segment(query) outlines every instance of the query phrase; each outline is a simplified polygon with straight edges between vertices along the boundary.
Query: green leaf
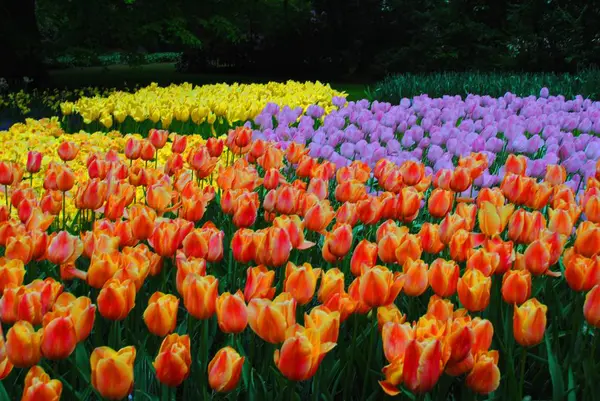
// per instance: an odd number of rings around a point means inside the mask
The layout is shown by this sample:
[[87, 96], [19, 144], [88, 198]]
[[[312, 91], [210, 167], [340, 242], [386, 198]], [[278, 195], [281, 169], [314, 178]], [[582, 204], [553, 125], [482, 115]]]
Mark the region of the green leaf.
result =
[[84, 380], [89, 383], [89, 379], [91, 375], [90, 366], [90, 356], [85, 347], [83, 343], [79, 343], [75, 350], [75, 360], [76, 366], [81, 375]]
[[545, 336], [545, 341], [548, 357], [549, 368], [551, 379], [553, 391], [553, 400], [558, 401], [563, 400], [565, 391], [564, 390], [564, 383], [561, 369], [559, 364], [553, 351], [549, 336]]
[[571, 366], [569, 366], [568, 373], [568, 393], [567, 398], [568, 396], [568, 401], [577, 401], [575, 383], [574, 374]]
[[1, 380], [0, 383], [0, 399], [3, 400], [10, 400], [10, 398]]

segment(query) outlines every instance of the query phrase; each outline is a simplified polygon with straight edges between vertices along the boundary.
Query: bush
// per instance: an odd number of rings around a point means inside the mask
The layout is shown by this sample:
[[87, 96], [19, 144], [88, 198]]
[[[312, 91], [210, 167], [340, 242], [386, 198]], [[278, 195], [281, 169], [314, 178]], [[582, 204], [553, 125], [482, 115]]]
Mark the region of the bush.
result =
[[426, 94], [432, 97], [438, 97], [446, 95], [458, 95], [465, 96], [469, 94], [489, 95], [496, 97], [502, 96], [509, 91], [519, 96], [539, 95], [540, 89], [544, 87], [548, 88], [551, 94], [560, 95], [571, 98], [577, 95], [595, 99], [600, 95], [600, 70], [588, 70], [578, 74], [530, 73], [491, 73], [469, 72], [459, 73], [449, 72], [426, 74], [406, 74], [389, 76], [377, 84], [371, 95], [376, 99], [398, 104], [402, 98]]

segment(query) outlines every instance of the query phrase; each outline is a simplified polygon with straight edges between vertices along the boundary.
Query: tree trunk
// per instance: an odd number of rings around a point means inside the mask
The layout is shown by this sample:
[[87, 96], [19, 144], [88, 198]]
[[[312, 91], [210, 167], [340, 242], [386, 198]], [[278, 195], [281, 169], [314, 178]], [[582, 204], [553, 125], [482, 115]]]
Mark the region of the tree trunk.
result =
[[37, 24], [35, 12], [35, 0], [3, 0], [0, 10], [0, 47], [3, 61], [0, 65], [0, 77], [11, 79], [19, 79], [26, 76], [36, 80], [43, 79], [45, 75], [40, 34]]

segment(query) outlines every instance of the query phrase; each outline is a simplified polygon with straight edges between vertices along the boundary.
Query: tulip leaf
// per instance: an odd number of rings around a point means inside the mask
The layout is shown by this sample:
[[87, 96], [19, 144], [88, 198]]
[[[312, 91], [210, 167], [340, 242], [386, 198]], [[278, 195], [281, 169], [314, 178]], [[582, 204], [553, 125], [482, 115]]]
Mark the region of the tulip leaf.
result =
[[89, 354], [82, 343], [80, 343], [76, 346], [75, 353], [75, 358], [77, 370], [80, 372], [82, 378], [89, 384], [89, 379], [91, 374], [90, 371], [90, 358]]
[[6, 391], [6, 390], [3, 383], [0, 380], [0, 399], [3, 400], [9, 400], [11, 399]]
[[564, 397], [564, 383], [561, 369], [559, 364], [553, 351], [549, 336], [545, 335], [545, 341], [548, 357], [549, 368], [551, 379], [553, 391], [553, 401], [561, 401]]
[[568, 401], [577, 401], [575, 383], [574, 375], [573, 371], [572, 366], [569, 366], [568, 373], [568, 389], [567, 393]]

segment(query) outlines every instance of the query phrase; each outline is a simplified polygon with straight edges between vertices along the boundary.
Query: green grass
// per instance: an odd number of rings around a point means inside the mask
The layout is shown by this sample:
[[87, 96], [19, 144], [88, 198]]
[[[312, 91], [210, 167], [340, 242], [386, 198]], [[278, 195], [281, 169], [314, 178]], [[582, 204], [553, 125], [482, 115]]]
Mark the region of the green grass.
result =
[[[269, 81], [281, 81], [281, 79], [273, 79], [269, 77], [241, 75], [237, 74], [200, 74], [184, 73], [177, 71], [173, 63], [156, 63], [135, 67], [124, 65], [114, 65], [106, 67], [75, 67], [50, 71], [48, 86], [63, 88], [72, 88], [90, 86], [113, 87], [119, 88], [124, 86], [147, 85], [152, 82], [156, 82], [161, 85], [167, 85], [174, 83], [190, 82], [197, 85], [240, 82], [245, 83], [265, 83]], [[348, 93], [349, 100], [358, 100], [364, 98], [367, 85], [352, 83], [334, 83], [330, 85], [336, 89]]]

